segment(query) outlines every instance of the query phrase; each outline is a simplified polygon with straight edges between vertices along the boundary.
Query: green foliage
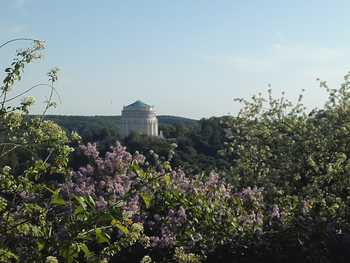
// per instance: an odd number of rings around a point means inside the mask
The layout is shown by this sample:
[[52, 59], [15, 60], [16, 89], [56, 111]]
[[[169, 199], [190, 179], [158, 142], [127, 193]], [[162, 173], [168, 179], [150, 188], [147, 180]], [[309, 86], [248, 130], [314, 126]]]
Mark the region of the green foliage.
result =
[[[164, 133], [166, 139], [154, 138], [133, 133], [122, 141], [132, 153], [137, 151], [145, 155], [148, 159], [152, 158], [150, 151], [156, 152], [162, 160], [170, 160], [173, 166], [180, 167], [187, 172], [196, 174], [204, 171], [208, 172], [213, 170], [222, 172], [228, 169], [230, 165], [226, 157], [220, 154], [220, 150], [224, 149], [225, 133], [221, 123], [225, 121], [226, 117], [218, 118], [213, 118], [207, 119], [203, 119], [192, 125], [175, 124], [161, 125], [160, 128]], [[175, 143], [176, 147], [172, 147]]]
[[[57, 79], [57, 68], [48, 73], [49, 83], [44, 85], [50, 87], [49, 99], [43, 109], [43, 115], [29, 118], [27, 114], [33, 99], [24, 99], [19, 106], [9, 106], [10, 102], [33, 89], [38, 85], [28, 89], [25, 93], [11, 97], [13, 87], [16, 81], [20, 79], [25, 65], [40, 57], [38, 53], [43, 47], [40, 42], [35, 40], [33, 47], [19, 52], [11, 67], [4, 70], [7, 74], [1, 87], [0, 102], [0, 162], [1, 166], [0, 175], [0, 262], [82, 262], [95, 262], [109, 258], [124, 248], [133, 245], [143, 234], [143, 228], [136, 223], [128, 225], [118, 207], [105, 212], [98, 211], [96, 201], [90, 196], [80, 196], [62, 191], [61, 185], [71, 181], [71, 170], [68, 165], [72, 148], [78, 137], [74, 132], [71, 137], [59, 126], [52, 121], [44, 119], [44, 115], [50, 107], [54, 107], [53, 96], [55, 91], [54, 84]], [[114, 237], [119, 231], [123, 234], [118, 240]]]
[[[241, 100], [243, 107], [237, 117], [213, 118], [199, 121], [199, 127], [167, 126], [166, 132], [175, 136], [169, 141], [132, 134], [126, 141], [130, 147], [148, 153], [148, 159], [138, 153], [130, 154], [119, 144], [99, 153], [96, 144], [76, 145], [80, 139], [76, 132], [69, 135], [58, 125], [44, 117], [48, 109], [54, 106], [53, 99], [57, 77], [57, 68], [49, 72], [49, 83], [43, 84], [50, 88], [50, 94], [41, 116], [27, 116], [34, 99], [25, 99], [17, 106], [10, 106], [13, 100], [27, 93], [35, 87], [30, 88], [23, 94], [11, 95], [15, 84], [20, 79], [25, 65], [40, 57], [38, 53], [43, 47], [41, 42], [35, 40], [33, 47], [19, 52], [10, 67], [5, 70], [6, 75], [0, 88], [0, 262], [123, 262], [127, 261], [152, 262], [227, 262], [227, 258], [235, 262], [343, 262], [348, 252], [342, 249], [350, 235], [350, 140], [350, 75], [346, 76], [339, 90], [329, 88], [324, 81], [319, 83], [330, 94], [324, 108], [308, 112], [301, 103], [301, 96], [295, 106], [283, 97], [275, 99], [269, 90], [268, 100], [261, 95], [253, 97], [251, 101]], [[220, 178], [218, 173], [202, 173], [202, 169], [225, 170], [225, 178]], [[195, 173], [187, 175], [173, 164], [181, 166]]]
[[173, 163], [176, 166], [182, 166], [187, 172], [196, 174], [205, 171], [209, 171], [213, 170], [223, 172], [230, 166], [230, 164], [225, 157], [221, 155], [219, 151], [225, 147], [225, 132], [222, 125], [226, 118], [227, 117], [219, 117], [221, 118], [212, 117], [212, 118], [200, 120], [197, 127], [194, 127], [184, 134], [178, 133], [176, 136], [176, 141], [177, 147], [174, 158]]
[[[321, 87], [325, 88], [330, 96], [323, 109], [317, 109], [307, 112], [301, 101], [301, 96], [295, 106], [283, 96], [277, 99], [273, 98], [270, 90], [268, 100], [261, 95], [253, 97], [251, 101], [241, 100], [243, 107], [238, 116], [227, 120], [225, 124], [229, 136], [225, 152], [232, 162], [231, 174], [227, 177], [237, 189], [254, 185], [264, 188], [264, 197], [267, 201], [271, 210], [275, 209], [279, 216], [279, 223], [271, 225], [271, 230], [266, 230], [266, 237], [275, 231], [283, 231], [284, 236], [279, 239], [290, 238], [290, 244], [302, 244], [304, 253], [303, 257], [310, 262], [321, 262], [329, 257], [329, 251], [326, 244], [332, 238], [338, 239], [341, 234], [349, 233], [349, 176], [350, 154], [349, 150], [350, 122], [350, 109], [349, 105], [350, 93], [350, 84], [348, 74], [339, 90], [329, 89], [324, 82], [320, 82]], [[275, 243], [270, 246], [279, 246]]]

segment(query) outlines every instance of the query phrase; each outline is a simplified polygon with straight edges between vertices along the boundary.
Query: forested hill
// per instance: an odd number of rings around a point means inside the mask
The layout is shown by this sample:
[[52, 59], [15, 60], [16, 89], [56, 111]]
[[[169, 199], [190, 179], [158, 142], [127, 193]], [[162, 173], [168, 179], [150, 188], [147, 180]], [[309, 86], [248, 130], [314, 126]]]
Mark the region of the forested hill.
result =
[[191, 125], [195, 125], [199, 122], [197, 120], [188, 118], [175, 116], [165, 115], [161, 115], [157, 117], [160, 124], [161, 125], [165, 125], [169, 124], [174, 125], [178, 124], [188, 126], [186, 125], [193, 126]]
[[225, 137], [223, 129], [220, 124], [222, 118], [214, 118], [197, 120], [186, 118], [166, 115], [161, 116], [157, 116], [159, 123], [159, 129], [168, 140], [164, 140], [159, 138], [151, 138], [134, 134], [122, 139], [118, 135], [120, 116], [76, 116], [54, 115], [47, 115], [45, 118], [53, 121], [65, 128], [68, 132], [77, 131], [82, 138], [82, 143], [93, 142], [98, 143], [100, 152], [105, 152], [114, 142], [119, 141], [128, 148], [131, 153], [138, 151], [146, 155], [152, 149], [161, 156], [167, 157], [173, 141], [177, 144], [176, 154], [173, 160], [174, 165], [183, 167], [187, 170], [198, 172], [202, 170], [208, 170], [227, 167], [230, 166], [223, 157], [218, 154], [218, 151], [224, 148], [224, 143]]
[[[47, 115], [46, 119], [52, 120], [62, 126], [69, 131], [77, 131], [84, 134], [90, 131], [96, 131], [100, 130], [105, 129], [112, 131], [116, 134], [118, 133], [118, 124], [121, 116], [117, 115], [111, 116], [85, 116], [63, 115]], [[193, 119], [181, 117], [165, 115], [157, 116], [160, 126], [165, 125], [195, 126], [199, 122]]]
[[76, 116], [48, 115], [46, 118], [55, 122], [66, 129], [68, 132], [73, 131], [77, 131], [82, 138], [82, 143], [93, 142], [97, 142], [101, 152], [106, 151], [116, 140], [120, 141], [132, 152], [138, 151], [146, 155], [150, 149], [162, 156], [168, 156], [170, 146], [174, 141], [178, 145], [173, 163], [189, 169], [198, 172], [202, 169], [209, 169], [227, 167], [228, 165], [222, 157], [218, 155], [218, 151], [224, 148], [224, 143], [225, 137], [224, 132], [220, 124], [221, 118], [213, 118], [197, 120], [187, 118], [172, 116], [157, 116], [159, 121], [159, 128], [163, 133], [165, 137], [172, 140], [163, 140], [159, 138], [151, 138], [144, 136], [133, 134], [123, 139], [118, 136], [118, 124], [121, 116]]

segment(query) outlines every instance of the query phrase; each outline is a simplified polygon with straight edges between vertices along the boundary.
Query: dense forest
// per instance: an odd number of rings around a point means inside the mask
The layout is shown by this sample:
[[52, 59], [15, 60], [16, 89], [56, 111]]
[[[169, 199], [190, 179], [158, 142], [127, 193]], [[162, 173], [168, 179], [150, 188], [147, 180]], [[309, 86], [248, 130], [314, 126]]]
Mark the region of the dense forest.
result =
[[[350, 231], [350, 75], [346, 75], [339, 89], [328, 88], [326, 81], [319, 84], [329, 95], [324, 107], [309, 111], [303, 105], [301, 96], [294, 104], [283, 96], [275, 98], [270, 90], [266, 97], [260, 94], [249, 99], [240, 99], [241, 109], [237, 115], [199, 120], [193, 125], [168, 123], [163, 130], [171, 139], [163, 140], [132, 134], [122, 142], [114, 142], [113, 125], [107, 119], [89, 123], [78, 127], [96, 127], [100, 137], [81, 137], [72, 126], [58, 124], [60, 117], [54, 121], [46, 113], [54, 104], [53, 98], [59, 70], [53, 69], [48, 74], [48, 82], [41, 84], [49, 87], [49, 95], [41, 116], [28, 115], [35, 100], [27, 94], [34, 88], [30, 88], [24, 93], [16, 93], [16, 83], [20, 80], [26, 66], [39, 58], [43, 45], [42, 41], [23, 39], [32, 42], [33, 46], [17, 52], [14, 60], [6, 70], [0, 89], [0, 262], [44, 262], [48, 263], [67, 262], [170, 262], [187, 263], [210, 262], [264, 262], [268, 263], [291, 262], [315, 263], [349, 262]], [[13, 103], [19, 97], [23, 97], [19, 103]], [[93, 128], [88, 128], [87, 133], [92, 132]]]
[[137, 151], [149, 157], [149, 151], [154, 151], [164, 159], [168, 156], [171, 145], [175, 144], [178, 146], [174, 150], [174, 155], [172, 159], [172, 164], [179, 166], [188, 171], [197, 173], [203, 170], [222, 170], [229, 167], [229, 165], [219, 151], [224, 148], [224, 142], [225, 134], [221, 123], [225, 121], [225, 117], [196, 120], [181, 117], [171, 116], [157, 116], [159, 123], [159, 130], [163, 132], [164, 138], [152, 138], [134, 133], [125, 139], [121, 139], [118, 134], [118, 124], [121, 116], [68, 116], [46, 115], [45, 119], [54, 121], [62, 127], [68, 132], [77, 131], [81, 137], [84, 143], [91, 142], [95, 142], [101, 152], [105, 153], [114, 142], [119, 141], [132, 153]]
[[[73, 131], [77, 131], [81, 136], [85, 138], [94, 140], [94, 135], [98, 141], [100, 135], [107, 131], [114, 136], [118, 136], [118, 124], [120, 120], [120, 116], [78, 116], [56, 115], [46, 115], [45, 118], [53, 121], [63, 127], [69, 132]], [[157, 117], [159, 122], [160, 126], [165, 128], [170, 125], [191, 127], [196, 125], [197, 121], [192, 119], [180, 117], [162, 115]]]

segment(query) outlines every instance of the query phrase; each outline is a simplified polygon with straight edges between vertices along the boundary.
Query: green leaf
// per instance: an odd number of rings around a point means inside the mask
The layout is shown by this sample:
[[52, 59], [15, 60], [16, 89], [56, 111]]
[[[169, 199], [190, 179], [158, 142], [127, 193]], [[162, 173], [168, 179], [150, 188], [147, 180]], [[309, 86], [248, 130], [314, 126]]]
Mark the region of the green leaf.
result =
[[41, 241], [37, 241], [36, 243], [38, 251], [39, 250], [40, 251], [45, 247], [45, 243]]
[[86, 200], [86, 202], [90, 208], [95, 208], [96, 206], [95, 202], [92, 196], [89, 195]]
[[59, 196], [60, 189], [58, 189], [54, 191], [53, 192], [51, 200], [51, 204], [53, 205], [64, 206], [66, 205], [66, 203], [63, 198]]
[[115, 219], [114, 218], [111, 222], [111, 225], [117, 228], [123, 233], [126, 234], [130, 233], [129, 232], [128, 228], [121, 224], [121, 222]]
[[74, 197], [77, 202], [82, 208], [82, 209], [86, 210], [87, 206], [85, 202], [85, 201], [84, 197], [80, 196], [76, 196]]
[[74, 215], [78, 216], [81, 215], [79, 216], [84, 216], [86, 214], [84, 209], [80, 206], [79, 206], [75, 208], [74, 211]]
[[102, 230], [101, 228], [96, 228], [95, 232], [97, 241], [98, 244], [105, 243], [109, 243], [109, 240], [107, 236]]
[[170, 185], [171, 181], [171, 179], [170, 175], [165, 175], [164, 177], [164, 181], [167, 186]]
[[140, 194], [147, 209], [150, 207], [152, 199], [152, 196], [146, 193], [142, 193]]
[[86, 258], [91, 257], [93, 254], [89, 249], [86, 244], [82, 243], [81, 245], [80, 243], [80, 248], [83, 252]]
[[1, 262], [19, 262], [19, 260], [18, 256], [9, 250], [5, 248], [0, 248], [0, 258]]
[[53, 195], [55, 192], [55, 191], [46, 186], [44, 186], [44, 188], [51, 192]]

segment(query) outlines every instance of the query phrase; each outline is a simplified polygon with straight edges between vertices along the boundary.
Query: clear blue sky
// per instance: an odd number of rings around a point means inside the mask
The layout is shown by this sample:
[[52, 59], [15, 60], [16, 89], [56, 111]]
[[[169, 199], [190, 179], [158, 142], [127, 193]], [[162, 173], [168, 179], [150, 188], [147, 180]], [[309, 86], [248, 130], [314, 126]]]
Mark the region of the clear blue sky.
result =
[[[215, 0], [126, 0], [122, 1], [114, 0], [61, 0], [57, 1], [37, 0], [0, 0], [1, 5], [0, 28], [0, 42], [16, 37], [32, 37], [45, 40], [47, 46], [44, 59], [26, 69], [25, 77], [18, 91], [45, 78], [45, 72], [55, 65], [61, 69], [58, 87], [62, 102], [51, 114], [112, 115], [119, 114], [122, 106], [139, 99], [156, 106], [158, 113], [199, 118], [238, 112], [239, 106], [232, 99], [236, 97], [248, 97], [258, 92], [266, 91], [269, 82], [277, 95], [283, 90], [292, 99], [297, 97], [301, 89], [307, 89], [305, 103], [310, 106], [321, 105], [325, 96], [315, 80], [318, 76], [335, 86], [342, 80], [342, 76], [350, 69], [350, 2], [338, 0], [328, 1], [316, 0], [254, 0]], [[0, 51], [1, 68], [5, 66], [17, 48], [27, 46], [23, 43], [6, 47]], [[39, 112], [48, 90], [42, 89], [33, 93], [38, 99], [35, 111]]]

